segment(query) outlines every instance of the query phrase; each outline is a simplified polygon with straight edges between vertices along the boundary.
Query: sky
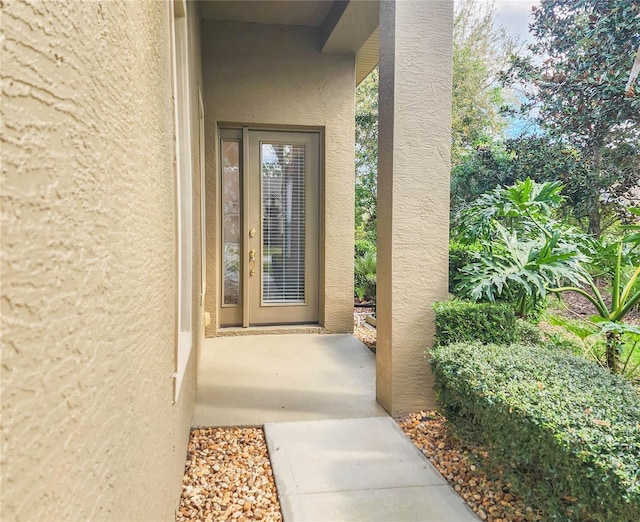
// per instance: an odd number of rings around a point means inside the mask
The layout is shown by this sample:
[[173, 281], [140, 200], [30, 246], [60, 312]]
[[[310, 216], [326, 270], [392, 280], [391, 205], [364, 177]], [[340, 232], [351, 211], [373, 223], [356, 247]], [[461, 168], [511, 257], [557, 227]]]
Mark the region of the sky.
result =
[[[497, 20], [498, 24], [502, 25], [507, 29], [508, 33], [517, 35], [523, 40], [531, 40], [528, 31], [528, 25], [531, 20], [530, 14], [532, 6], [539, 4], [539, 0], [495, 0], [495, 6], [497, 13]], [[491, 0], [481, 0], [482, 3], [491, 3]]]
[[[532, 6], [539, 4], [539, 0], [495, 0], [494, 3], [497, 15], [497, 20], [498, 25], [503, 25], [509, 34], [517, 35], [522, 42], [531, 42], [532, 39], [528, 31], [528, 26], [532, 19], [530, 14]], [[525, 121], [518, 118], [508, 118], [509, 122], [506, 131], [508, 137], [513, 138], [524, 132], [536, 132], [536, 127]], [[478, 0], [482, 3], [491, 3], [493, 0]]]

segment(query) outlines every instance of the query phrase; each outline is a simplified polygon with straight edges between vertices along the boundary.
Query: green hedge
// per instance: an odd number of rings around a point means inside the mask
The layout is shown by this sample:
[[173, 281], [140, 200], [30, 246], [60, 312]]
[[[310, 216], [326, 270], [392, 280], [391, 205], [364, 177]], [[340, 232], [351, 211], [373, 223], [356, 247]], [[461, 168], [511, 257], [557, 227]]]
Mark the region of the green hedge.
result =
[[543, 336], [539, 326], [522, 319], [516, 319], [516, 330], [515, 332], [516, 342], [525, 345], [543, 345]]
[[545, 520], [640, 521], [640, 397], [628, 381], [605, 371], [589, 361], [542, 347], [453, 344], [434, 348], [431, 357], [439, 399], [448, 419], [461, 435], [488, 446], [493, 459], [502, 464], [514, 484], [528, 484], [526, 490], [544, 503]]
[[516, 322], [513, 310], [510, 306], [503, 304], [481, 303], [473, 303], [465, 301], [452, 300], [434, 304], [437, 344], [444, 345], [457, 342], [472, 342], [504, 344], [508, 344], [516, 341]]

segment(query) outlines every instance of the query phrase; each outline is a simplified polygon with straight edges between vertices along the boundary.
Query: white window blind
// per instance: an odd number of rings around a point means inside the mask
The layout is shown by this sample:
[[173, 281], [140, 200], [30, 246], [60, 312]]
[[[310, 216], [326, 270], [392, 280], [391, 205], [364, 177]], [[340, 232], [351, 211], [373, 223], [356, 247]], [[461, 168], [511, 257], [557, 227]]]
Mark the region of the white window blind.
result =
[[262, 302], [266, 304], [289, 303], [305, 303], [305, 297], [305, 173], [306, 157], [304, 145], [291, 144], [261, 143], [261, 192], [262, 214]]

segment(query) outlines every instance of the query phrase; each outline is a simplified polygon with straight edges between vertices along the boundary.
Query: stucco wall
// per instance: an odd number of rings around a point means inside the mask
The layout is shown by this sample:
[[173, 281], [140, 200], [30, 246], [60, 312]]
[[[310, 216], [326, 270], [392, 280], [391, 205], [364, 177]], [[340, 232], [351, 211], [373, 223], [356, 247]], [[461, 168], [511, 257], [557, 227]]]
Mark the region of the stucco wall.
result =
[[174, 125], [172, 105], [169, 2], [23, 2], [4, 0], [2, 10], [2, 196], [1, 278], [2, 288], [2, 520], [173, 520], [179, 495], [194, 397], [194, 356], [190, 363], [178, 404], [172, 405], [176, 314]]
[[328, 332], [352, 332], [353, 283], [354, 157], [354, 130], [355, 82], [354, 57], [321, 55], [320, 50], [320, 31], [313, 28], [256, 24], [203, 19], [202, 30], [203, 79], [205, 90], [207, 153], [207, 309], [212, 315], [212, 325], [206, 334], [215, 335], [219, 294], [218, 204], [216, 141], [218, 122], [255, 125], [306, 126], [324, 128], [325, 133], [323, 174], [324, 202], [324, 268], [320, 283], [321, 303], [320, 321]]
[[400, 2], [381, 2], [380, 19], [380, 94], [378, 192], [378, 234], [377, 383], [377, 400], [394, 416], [436, 406], [432, 375], [425, 359], [425, 352], [435, 341], [434, 302], [447, 299], [448, 276], [449, 198], [453, 0], [405, 1]]
[[200, 128], [200, 97], [204, 98], [201, 63], [200, 26], [200, 14], [195, 2], [187, 3], [188, 9], [190, 80], [190, 122], [192, 146], [191, 152], [193, 176], [192, 180], [193, 200], [193, 299], [192, 303], [193, 317], [193, 357], [197, 366], [198, 355], [202, 348], [205, 337], [204, 315], [205, 311], [204, 295], [206, 279], [203, 275], [206, 267], [202, 265], [202, 258], [207, 245], [204, 236], [204, 223], [205, 219], [204, 202], [200, 199], [205, 197], [204, 188], [204, 156], [206, 148], [204, 136], [204, 128]]

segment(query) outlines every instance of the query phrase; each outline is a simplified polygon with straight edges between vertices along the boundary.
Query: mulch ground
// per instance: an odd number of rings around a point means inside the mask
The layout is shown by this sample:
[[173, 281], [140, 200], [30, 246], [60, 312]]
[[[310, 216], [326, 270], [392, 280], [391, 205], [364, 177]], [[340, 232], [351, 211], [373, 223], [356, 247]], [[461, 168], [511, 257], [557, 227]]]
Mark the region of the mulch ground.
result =
[[[574, 292], [562, 292], [559, 309], [561, 314], [566, 317], [573, 319], [579, 319], [588, 320], [597, 313], [592, 303], [586, 297]], [[625, 322], [636, 324], [640, 324], [640, 307], [637, 307], [625, 315]], [[606, 305], [610, 307], [611, 301], [611, 295], [608, 288], [604, 285], [599, 285], [599, 290]], [[555, 298], [551, 297], [552, 301]]]

